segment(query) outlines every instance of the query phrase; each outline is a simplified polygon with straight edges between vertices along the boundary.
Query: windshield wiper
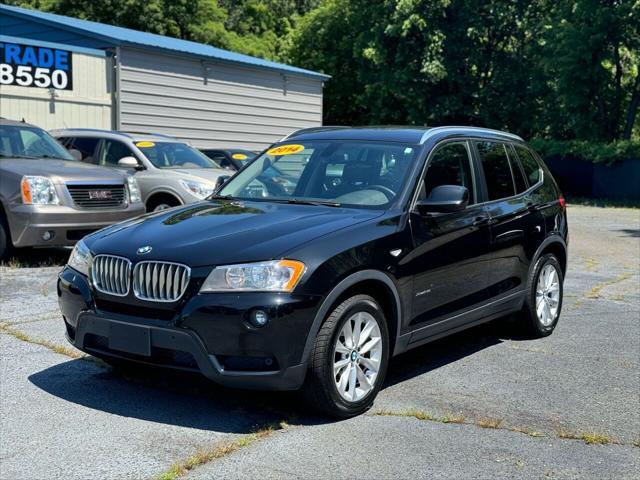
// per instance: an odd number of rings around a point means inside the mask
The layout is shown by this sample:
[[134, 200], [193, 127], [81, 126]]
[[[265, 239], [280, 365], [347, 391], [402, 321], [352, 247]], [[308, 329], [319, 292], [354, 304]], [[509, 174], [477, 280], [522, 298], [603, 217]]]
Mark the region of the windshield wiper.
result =
[[342, 205], [337, 202], [317, 200], [308, 200], [293, 198], [287, 199], [268, 199], [266, 200], [277, 202], [290, 204], [307, 205], [321, 206], [338, 207]]
[[230, 195], [219, 195], [213, 194], [206, 198], [209, 200], [234, 200], [234, 197]]

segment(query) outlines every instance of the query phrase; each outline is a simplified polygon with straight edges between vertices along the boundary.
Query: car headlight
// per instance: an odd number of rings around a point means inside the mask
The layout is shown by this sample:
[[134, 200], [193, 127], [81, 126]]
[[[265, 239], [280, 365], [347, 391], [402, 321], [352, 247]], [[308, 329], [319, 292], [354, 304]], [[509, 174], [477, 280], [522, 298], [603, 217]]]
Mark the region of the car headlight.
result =
[[194, 181], [186, 180], [180, 180], [184, 188], [191, 193], [196, 196], [203, 199], [209, 196], [213, 193], [215, 189], [215, 185], [211, 184], [207, 184]]
[[129, 203], [136, 203], [141, 202], [141, 196], [137, 180], [129, 175], [127, 178], [127, 182], [129, 193]]
[[305, 271], [305, 266], [302, 262], [291, 260], [271, 261], [223, 266], [214, 268], [203, 284], [200, 290], [202, 292], [238, 291], [266, 291], [291, 292], [295, 287]]
[[22, 176], [21, 189], [23, 204], [46, 205], [59, 205], [60, 203], [55, 187], [51, 179], [41, 176]]
[[88, 248], [84, 242], [80, 239], [75, 245], [68, 261], [66, 264], [75, 270], [87, 276], [88, 274], [89, 268], [92, 262], [92, 256]]

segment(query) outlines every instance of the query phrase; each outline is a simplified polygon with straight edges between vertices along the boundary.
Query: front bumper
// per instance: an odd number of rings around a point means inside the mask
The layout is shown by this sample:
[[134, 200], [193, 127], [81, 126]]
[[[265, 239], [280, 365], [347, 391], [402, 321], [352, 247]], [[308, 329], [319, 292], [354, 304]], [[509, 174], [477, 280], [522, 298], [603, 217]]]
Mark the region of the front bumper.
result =
[[[320, 298], [265, 293], [235, 294], [197, 294], [185, 295], [188, 299], [171, 309], [154, 303], [129, 298], [122, 303], [112, 303], [95, 291], [86, 278], [68, 267], [59, 274], [58, 287], [59, 302], [65, 323], [68, 340], [79, 349], [96, 356], [120, 358], [136, 362], [177, 369], [197, 371], [219, 384], [232, 387], [271, 390], [294, 390], [302, 386], [307, 366], [303, 360], [303, 350]], [[270, 322], [262, 328], [251, 327], [247, 320], [250, 312], [258, 307], [269, 312]]]
[[[130, 204], [125, 208], [105, 210], [79, 210], [63, 205], [17, 205], [8, 209], [7, 215], [13, 246], [18, 247], [42, 247], [69, 246], [74, 244], [84, 236], [95, 231], [121, 221], [127, 220], [145, 213], [145, 206], [141, 203]], [[43, 236], [46, 232], [50, 232], [50, 240], [44, 240]]]

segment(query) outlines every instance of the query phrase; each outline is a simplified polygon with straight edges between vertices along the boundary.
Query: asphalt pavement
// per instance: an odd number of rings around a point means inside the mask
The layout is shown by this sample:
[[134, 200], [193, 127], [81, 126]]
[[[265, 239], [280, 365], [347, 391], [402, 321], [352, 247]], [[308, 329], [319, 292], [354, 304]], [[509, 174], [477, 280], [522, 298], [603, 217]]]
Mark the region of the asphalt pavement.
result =
[[107, 479], [172, 477], [213, 478], [640, 478], [640, 210], [569, 206], [570, 250], [563, 311], [554, 335], [540, 340], [523, 340], [508, 321], [495, 321], [393, 358], [384, 388], [370, 412], [348, 421], [331, 421], [310, 415], [296, 394], [240, 391], [217, 387], [199, 376], [143, 369], [125, 375], [89, 358], [83, 358], [66, 343], [56, 300], [55, 278], [69, 251], [22, 253], [18, 258], [0, 267], [0, 479]]

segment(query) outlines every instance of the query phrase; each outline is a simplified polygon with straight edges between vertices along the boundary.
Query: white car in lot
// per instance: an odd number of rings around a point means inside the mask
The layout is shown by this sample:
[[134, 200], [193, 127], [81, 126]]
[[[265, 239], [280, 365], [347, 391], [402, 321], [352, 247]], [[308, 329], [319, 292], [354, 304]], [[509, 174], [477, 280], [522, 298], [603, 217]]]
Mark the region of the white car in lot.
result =
[[85, 163], [128, 170], [138, 182], [147, 211], [161, 210], [175, 206], [194, 202], [209, 196], [219, 184], [229, 177], [229, 171], [221, 168], [219, 164], [185, 142], [168, 136], [156, 134], [133, 134], [116, 131], [110, 131], [91, 129], [63, 129], [50, 132], [77, 159]]

